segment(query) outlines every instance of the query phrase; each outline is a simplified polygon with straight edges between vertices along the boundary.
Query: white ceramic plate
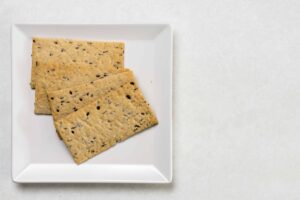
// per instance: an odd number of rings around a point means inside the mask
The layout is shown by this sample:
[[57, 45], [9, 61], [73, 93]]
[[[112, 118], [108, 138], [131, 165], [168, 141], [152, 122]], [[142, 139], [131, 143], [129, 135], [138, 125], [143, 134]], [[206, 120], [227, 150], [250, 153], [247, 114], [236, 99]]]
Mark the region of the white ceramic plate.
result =
[[[22, 183], [31, 182], [113, 182], [136, 183], [169, 183], [172, 179], [172, 32], [169, 25], [62, 25], [41, 25], [19, 24], [12, 26], [12, 176], [14, 181]], [[96, 40], [114, 40], [126, 42], [125, 53], [125, 65], [132, 69], [137, 77], [140, 86], [146, 98], [150, 103], [158, 117], [159, 125], [149, 129], [119, 144], [79, 166], [74, 163], [64, 144], [56, 135], [51, 116], [34, 115], [34, 91], [29, 87], [31, 68], [31, 40], [32, 36], [59, 38], [66, 38]]]

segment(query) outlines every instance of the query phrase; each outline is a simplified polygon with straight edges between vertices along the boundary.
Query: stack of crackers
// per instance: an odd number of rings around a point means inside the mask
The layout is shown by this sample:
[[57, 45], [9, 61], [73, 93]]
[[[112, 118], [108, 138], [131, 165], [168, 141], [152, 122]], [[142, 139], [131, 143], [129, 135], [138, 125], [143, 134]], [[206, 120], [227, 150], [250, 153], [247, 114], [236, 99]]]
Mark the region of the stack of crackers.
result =
[[124, 53], [125, 45], [121, 42], [102, 42], [61, 39], [33, 38], [32, 49], [32, 67], [31, 86], [35, 91], [35, 108], [34, 112], [37, 114], [52, 114], [55, 127], [59, 136], [64, 142], [76, 163], [79, 164], [89, 159], [120, 142], [137, 133], [158, 123], [157, 119], [143, 95], [131, 70], [124, 68]]

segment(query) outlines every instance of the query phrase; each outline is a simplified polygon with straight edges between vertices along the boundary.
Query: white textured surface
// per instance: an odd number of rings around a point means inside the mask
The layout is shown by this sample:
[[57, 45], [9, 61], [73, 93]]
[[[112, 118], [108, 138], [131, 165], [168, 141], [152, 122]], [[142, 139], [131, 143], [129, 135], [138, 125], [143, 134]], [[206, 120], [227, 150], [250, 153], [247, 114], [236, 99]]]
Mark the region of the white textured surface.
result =
[[[217, 0], [181, 1], [141, 0], [127, 1], [120, 0], [100, 1], [94, 0], [84, 1], [30, 0], [32, 1], [0, 0], [0, 76], [1, 80], [0, 107], [1, 114], [0, 137], [0, 189], [1, 199], [52, 199], [115, 199], [122, 197], [122, 199], [202, 199], [221, 200], [232, 199], [236, 200], [261, 199], [300, 199], [300, 110], [299, 106], [300, 102], [300, 1], [255, 0], [241, 1]], [[11, 181], [10, 126], [10, 108], [11, 102], [10, 93], [10, 27], [12, 22], [53, 23], [128, 23], [163, 22], [171, 23], [174, 30], [174, 180], [173, 185], [71, 184], [16, 185]]]

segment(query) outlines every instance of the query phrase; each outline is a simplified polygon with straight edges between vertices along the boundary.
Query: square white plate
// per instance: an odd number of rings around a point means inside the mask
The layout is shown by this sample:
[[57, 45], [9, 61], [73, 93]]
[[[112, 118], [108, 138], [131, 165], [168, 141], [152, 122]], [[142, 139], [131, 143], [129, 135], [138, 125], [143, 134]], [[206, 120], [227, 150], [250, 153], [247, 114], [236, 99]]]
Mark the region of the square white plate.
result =
[[[172, 181], [172, 32], [169, 25], [156, 25], [152, 24], [146, 25], [41, 25], [19, 24], [12, 26], [12, 177], [14, 181], [22, 183], [31, 182], [112, 182], [135, 183], [168, 183]], [[64, 144], [56, 135], [51, 116], [34, 115], [34, 90], [31, 90], [29, 85], [31, 73], [31, 40], [33, 36], [57, 38], [67, 38], [93, 40], [112, 40], [125, 42], [125, 65], [134, 71], [142, 91], [157, 115], [160, 124], [149, 129], [121, 143], [79, 166], [74, 163]]]

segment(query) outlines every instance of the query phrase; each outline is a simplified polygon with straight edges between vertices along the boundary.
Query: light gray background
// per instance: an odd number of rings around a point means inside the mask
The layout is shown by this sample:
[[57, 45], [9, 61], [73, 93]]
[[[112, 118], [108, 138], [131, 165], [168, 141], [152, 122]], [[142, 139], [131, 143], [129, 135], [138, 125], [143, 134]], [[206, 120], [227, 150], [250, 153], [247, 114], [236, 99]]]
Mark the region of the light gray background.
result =
[[[188, 0], [176, 1], [150, 0], [146, 1], [136, 0], [85, 1], [71, 0], [41, 0], [20, 1], [0, 0], [0, 110], [1, 114], [0, 139], [0, 199], [42, 199], [120, 199], [200, 199], [223, 200], [232, 199], [236, 200], [261, 199], [279, 200], [286, 199], [300, 199], [300, 24], [300, 1], [254, 0], [204, 0], [194, 1]], [[11, 59], [10, 29], [12, 22], [48, 23], [170, 23], [174, 30], [174, 126], [174, 183], [170, 185], [83, 184], [47, 184], [19, 185], [11, 182], [11, 113], [10, 109], [11, 103]]]

